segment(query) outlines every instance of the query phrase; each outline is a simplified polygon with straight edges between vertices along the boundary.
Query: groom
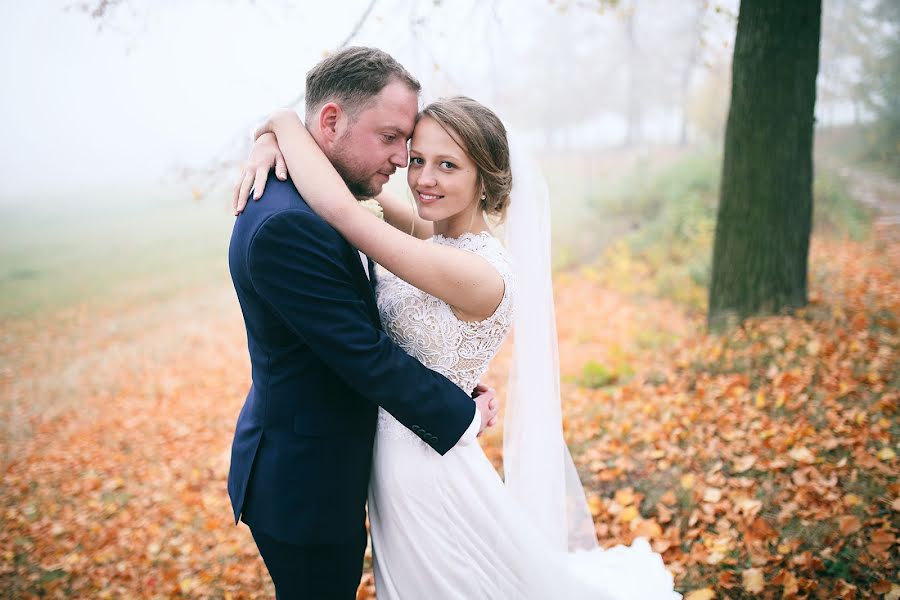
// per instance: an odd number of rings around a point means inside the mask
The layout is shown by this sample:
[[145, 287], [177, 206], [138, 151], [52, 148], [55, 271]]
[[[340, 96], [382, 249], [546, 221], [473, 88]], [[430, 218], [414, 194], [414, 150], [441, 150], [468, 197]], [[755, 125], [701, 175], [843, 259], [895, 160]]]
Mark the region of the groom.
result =
[[[458, 444], [474, 443], [475, 437], [496, 414], [490, 391], [473, 399], [440, 374], [432, 372], [395, 345], [382, 330], [375, 299], [373, 264], [310, 209], [291, 182], [272, 178], [265, 189], [265, 202], [250, 203], [235, 224], [229, 250], [229, 267], [246, 325], [253, 382], [236, 424], [228, 483], [235, 521], [243, 520], [249, 527], [275, 585], [278, 598], [353, 599], [359, 583], [366, 544], [365, 509], [378, 407], [382, 407], [442, 455]], [[389, 55], [375, 48], [348, 48], [323, 60], [306, 75], [306, 126], [355, 195], [366, 198], [376, 195], [396, 168], [407, 166], [407, 140], [412, 133], [418, 108], [419, 83]]]

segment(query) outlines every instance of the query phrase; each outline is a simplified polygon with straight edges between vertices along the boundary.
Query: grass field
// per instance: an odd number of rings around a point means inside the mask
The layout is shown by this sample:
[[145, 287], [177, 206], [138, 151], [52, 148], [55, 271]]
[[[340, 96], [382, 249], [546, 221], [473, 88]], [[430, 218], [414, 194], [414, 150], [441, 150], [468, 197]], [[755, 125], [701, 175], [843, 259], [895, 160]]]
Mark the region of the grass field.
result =
[[106, 199], [88, 195], [80, 200], [71, 198], [43, 199], [38, 202], [6, 205], [0, 227], [0, 321], [50, 313], [82, 303], [150, 302], [195, 285], [223, 280], [227, 274], [226, 251], [232, 218], [223, 203], [193, 202], [187, 194], [161, 188], [155, 195], [142, 191], [139, 197], [105, 193]]

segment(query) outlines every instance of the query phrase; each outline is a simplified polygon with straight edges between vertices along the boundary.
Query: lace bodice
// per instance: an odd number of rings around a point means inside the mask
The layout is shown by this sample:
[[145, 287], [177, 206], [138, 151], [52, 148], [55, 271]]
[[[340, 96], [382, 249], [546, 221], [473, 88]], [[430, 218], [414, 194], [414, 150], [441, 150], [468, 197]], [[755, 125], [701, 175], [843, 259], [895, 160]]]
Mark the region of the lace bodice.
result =
[[502, 244], [487, 232], [477, 234], [468, 233], [458, 238], [446, 238], [438, 234], [431, 238], [431, 243], [452, 246], [475, 253], [487, 260], [500, 274], [505, 284], [502, 300], [493, 314], [483, 321], [469, 322], [459, 320], [447, 303], [416, 288], [383, 269], [379, 273], [376, 296], [382, 322], [389, 336], [409, 354], [431, 369], [442, 374], [466, 392], [471, 392], [485, 372], [490, 361], [500, 348], [512, 324], [514, 278], [509, 256]]

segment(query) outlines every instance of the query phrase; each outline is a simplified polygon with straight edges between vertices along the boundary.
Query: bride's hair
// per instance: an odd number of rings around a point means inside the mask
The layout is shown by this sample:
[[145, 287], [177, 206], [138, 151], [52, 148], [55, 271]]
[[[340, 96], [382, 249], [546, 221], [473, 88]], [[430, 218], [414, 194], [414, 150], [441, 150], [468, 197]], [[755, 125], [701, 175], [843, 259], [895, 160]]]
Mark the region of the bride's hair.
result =
[[[435, 120], [464, 150], [476, 165], [478, 173], [476, 184], [480, 207], [483, 212], [502, 221], [509, 203], [512, 181], [509, 146], [505, 127], [494, 112], [471, 98], [464, 96], [456, 96], [437, 100], [425, 107], [419, 115], [417, 120], [426, 116]], [[486, 196], [484, 200], [479, 200], [482, 193]]]

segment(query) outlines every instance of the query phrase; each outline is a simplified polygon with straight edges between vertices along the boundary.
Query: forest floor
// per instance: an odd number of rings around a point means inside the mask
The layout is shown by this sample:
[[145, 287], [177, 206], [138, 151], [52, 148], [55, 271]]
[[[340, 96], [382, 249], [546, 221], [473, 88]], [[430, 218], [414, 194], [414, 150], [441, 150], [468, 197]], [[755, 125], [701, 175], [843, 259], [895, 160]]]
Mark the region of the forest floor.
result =
[[[574, 268], [556, 277], [556, 293], [566, 435], [585, 483], [600, 542], [606, 547], [645, 536], [661, 554], [686, 598], [898, 598], [900, 507], [897, 349], [900, 341], [900, 241], [896, 190], [879, 179], [855, 178], [859, 197], [872, 190], [882, 216], [865, 240], [814, 237], [810, 256], [810, 305], [794, 315], [754, 319], [724, 336], [706, 334], [702, 316], [668, 300], [629, 294], [608, 285], [595, 268]], [[5, 319], [0, 338], [0, 469], [0, 597], [271, 598], [273, 589], [246, 527], [233, 525], [226, 489], [230, 442], [236, 417], [248, 387], [246, 337], [232, 289], [223, 283], [192, 286], [155, 302], [72, 306], [58, 311]], [[502, 351], [484, 380], [503, 392], [509, 353]], [[481, 438], [483, 448], [500, 467], [502, 427]], [[374, 596], [368, 562], [359, 597]]]

